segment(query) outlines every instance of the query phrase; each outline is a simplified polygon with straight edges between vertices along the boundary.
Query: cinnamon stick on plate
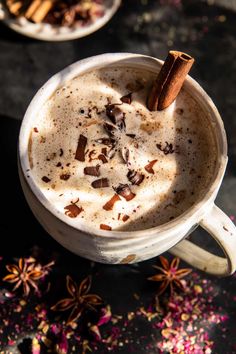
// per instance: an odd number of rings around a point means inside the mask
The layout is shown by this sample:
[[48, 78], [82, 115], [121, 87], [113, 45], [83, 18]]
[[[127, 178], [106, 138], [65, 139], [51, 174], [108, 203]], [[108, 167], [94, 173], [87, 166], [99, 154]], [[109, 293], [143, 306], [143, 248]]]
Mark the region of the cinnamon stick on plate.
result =
[[159, 73], [157, 78], [154, 83], [147, 100], [147, 106], [149, 110], [153, 111], [158, 110], [162, 110], [166, 108], [174, 101], [178, 94], [184, 82], [184, 81], [194, 62], [194, 59], [189, 55], [185, 53], [177, 51], [169, 51], [168, 55]]
[[52, 0], [33, 0], [33, 1], [27, 10], [25, 17], [31, 20], [36, 23], [38, 23], [42, 22], [48, 13], [52, 8], [54, 5], [54, 1]]

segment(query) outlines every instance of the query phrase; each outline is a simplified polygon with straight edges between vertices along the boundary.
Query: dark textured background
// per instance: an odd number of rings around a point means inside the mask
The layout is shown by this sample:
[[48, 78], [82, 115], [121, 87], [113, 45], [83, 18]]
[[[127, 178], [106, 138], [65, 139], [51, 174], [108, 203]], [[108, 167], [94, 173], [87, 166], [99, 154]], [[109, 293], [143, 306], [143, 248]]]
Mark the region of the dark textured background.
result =
[[[99, 282], [95, 287], [99, 294], [104, 295], [115, 311], [125, 313], [132, 307], [133, 299], [131, 295], [135, 292], [142, 292], [148, 301], [152, 294], [145, 284], [155, 259], [139, 264], [137, 272], [135, 266], [108, 266], [95, 264], [91, 269], [91, 262], [75, 256], [63, 249], [47, 235], [31, 214], [22, 194], [18, 179], [16, 161], [16, 148], [20, 122], [31, 99], [39, 88], [50, 76], [73, 62], [86, 57], [106, 52], [130, 52], [147, 54], [164, 59], [169, 49], [175, 49], [184, 51], [195, 57], [196, 61], [191, 74], [204, 88], [216, 104], [223, 118], [228, 137], [229, 151], [229, 162], [225, 177], [216, 202], [228, 215], [236, 215], [235, 197], [236, 193], [236, 121], [235, 117], [236, 107], [235, 91], [236, 83], [236, 13], [220, 5], [230, 6], [230, 1], [219, 1], [219, 6], [213, 1], [182, 1], [182, 5], [175, 6], [176, 1], [162, 1], [163, 5], [158, 1], [124, 0], [121, 8], [111, 21], [102, 29], [86, 38], [69, 42], [53, 43], [36, 41], [16, 34], [0, 23], [0, 145], [1, 167], [0, 179], [2, 208], [0, 221], [1, 231], [0, 254], [10, 261], [13, 257], [28, 256], [32, 247], [36, 245], [50, 254], [55, 253], [59, 254], [58, 276], [62, 277], [69, 272], [73, 274], [80, 273], [80, 278], [90, 272], [99, 274]], [[215, 353], [233, 353], [235, 341], [236, 311], [234, 303], [228, 305], [227, 311], [231, 316], [230, 326], [223, 344], [221, 338], [217, 337], [217, 329], [211, 333], [215, 343]], [[194, 232], [193, 239], [218, 252], [215, 245], [202, 229]], [[221, 280], [209, 277], [219, 287], [233, 293], [236, 289], [226, 278]], [[147, 353], [146, 349], [138, 348], [137, 353]], [[145, 325], [141, 323], [140, 332], [145, 333]], [[127, 349], [120, 349], [118, 353], [128, 353]]]

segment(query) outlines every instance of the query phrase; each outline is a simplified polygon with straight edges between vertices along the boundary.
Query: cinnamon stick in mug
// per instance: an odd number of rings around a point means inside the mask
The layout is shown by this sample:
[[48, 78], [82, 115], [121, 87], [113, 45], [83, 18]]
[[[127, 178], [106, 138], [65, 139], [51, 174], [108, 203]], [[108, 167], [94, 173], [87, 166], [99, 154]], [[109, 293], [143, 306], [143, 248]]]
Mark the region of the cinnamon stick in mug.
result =
[[162, 110], [168, 107], [175, 99], [180, 91], [185, 79], [193, 64], [194, 60], [191, 56], [185, 53], [177, 51], [169, 51], [168, 55], [153, 85], [150, 93], [147, 100], [147, 106], [149, 110], [153, 111], [158, 110]]

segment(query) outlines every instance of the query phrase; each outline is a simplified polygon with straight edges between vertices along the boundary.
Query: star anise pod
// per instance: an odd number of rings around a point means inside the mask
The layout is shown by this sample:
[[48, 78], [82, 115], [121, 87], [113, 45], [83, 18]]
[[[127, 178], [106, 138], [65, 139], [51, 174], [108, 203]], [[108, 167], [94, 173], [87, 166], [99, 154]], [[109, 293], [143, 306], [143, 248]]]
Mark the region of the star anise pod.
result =
[[6, 281], [10, 283], [16, 283], [12, 291], [14, 291], [21, 286], [23, 287], [24, 296], [28, 296], [32, 287], [38, 293], [38, 281], [46, 275], [47, 275], [51, 267], [54, 263], [53, 261], [48, 264], [44, 266], [37, 264], [35, 258], [30, 258], [26, 259], [24, 258], [20, 258], [18, 264], [19, 265], [14, 264], [6, 265], [6, 268], [10, 273], [4, 277], [2, 281]]
[[168, 286], [170, 287], [171, 295], [172, 295], [174, 291], [174, 287], [181, 288], [179, 289], [184, 290], [184, 287], [181, 279], [189, 274], [193, 270], [189, 269], [178, 269], [179, 265], [180, 259], [176, 257], [170, 262], [165, 257], [161, 256], [159, 257], [162, 267], [156, 266], [157, 265], [153, 266], [156, 270], [157, 269], [162, 272], [160, 273], [148, 278], [148, 280], [161, 282], [161, 284], [158, 291], [158, 295], [162, 294], [166, 290]]
[[88, 294], [91, 287], [91, 277], [89, 276], [82, 281], [79, 286], [79, 288], [69, 275], [68, 277], [67, 275], [66, 280], [67, 291], [72, 297], [63, 299], [59, 301], [53, 306], [50, 308], [54, 311], [65, 311], [71, 309], [71, 312], [67, 322], [68, 324], [72, 322], [77, 320], [82, 314], [86, 308], [89, 308], [95, 310], [95, 306], [102, 304], [102, 299], [98, 295], [92, 294]]

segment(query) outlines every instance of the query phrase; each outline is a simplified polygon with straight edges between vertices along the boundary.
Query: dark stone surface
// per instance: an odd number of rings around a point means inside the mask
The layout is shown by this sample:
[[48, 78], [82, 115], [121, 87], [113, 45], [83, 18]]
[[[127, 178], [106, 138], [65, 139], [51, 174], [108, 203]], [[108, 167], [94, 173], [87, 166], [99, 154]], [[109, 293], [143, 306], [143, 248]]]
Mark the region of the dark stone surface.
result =
[[[1, 172], [0, 176], [2, 212], [0, 221], [1, 231], [1, 255], [10, 261], [14, 257], [28, 256], [32, 247], [36, 245], [43, 249], [60, 255], [60, 277], [70, 273], [75, 275], [79, 270], [81, 278], [90, 272], [99, 274], [99, 284], [95, 285], [96, 290], [112, 304], [114, 311], [125, 314], [133, 306], [133, 300], [131, 294], [142, 291], [148, 302], [154, 290], [147, 287], [145, 278], [150, 274], [155, 259], [136, 265], [118, 267], [114, 266], [96, 265], [91, 268], [91, 262], [72, 255], [61, 247], [47, 235], [31, 214], [22, 194], [18, 179], [16, 161], [16, 148], [20, 122], [31, 99], [40, 86], [53, 74], [75, 61], [90, 56], [106, 52], [128, 52], [143, 53], [164, 59], [168, 50], [172, 48], [185, 51], [195, 57], [196, 61], [191, 74], [203, 87], [213, 99], [222, 115], [227, 133], [229, 146], [229, 162], [225, 177], [216, 202], [228, 215], [236, 215], [235, 197], [236, 193], [236, 175], [235, 171], [236, 155], [236, 121], [235, 117], [236, 107], [235, 93], [236, 81], [236, 13], [214, 4], [210, 6], [206, 2], [185, 0], [181, 6], [173, 6], [174, 0], [168, 5], [160, 5], [159, 1], [124, 0], [122, 7], [110, 22], [102, 29], [86, 38], [69, 42], [51, 43], [28, 39], [16, 34], [0, 23], [0, 122]], [[234, 304], [229, 304], [226, 310], [231, 315], [229, 328], [224, 344], [216, 329], [212, 331], [212, 338], [215, 342], [215, 353], [234, 353], [236, 318]], [[197, 229], [192, 236], [195, 241], [217, 252], [216, 246], [203, 230]], [[229, 283], [228, 279], [219, 279], [208, 277], [219, 287], [230, 292], [235, 291], [235, 283]], [[148, 353], [147, 349], [139, 347], [135, 353]], [[147, 334], [145, 325], [141, 323], [139, 331]], [[118, 353], [129, 353], [128, 349], [118, 349]]]

